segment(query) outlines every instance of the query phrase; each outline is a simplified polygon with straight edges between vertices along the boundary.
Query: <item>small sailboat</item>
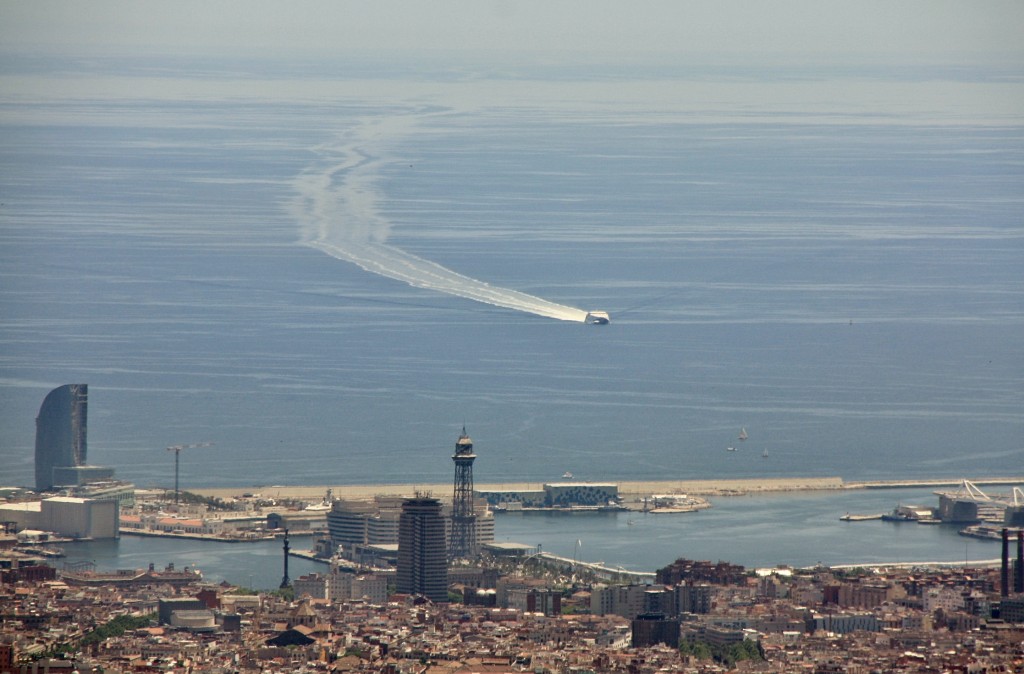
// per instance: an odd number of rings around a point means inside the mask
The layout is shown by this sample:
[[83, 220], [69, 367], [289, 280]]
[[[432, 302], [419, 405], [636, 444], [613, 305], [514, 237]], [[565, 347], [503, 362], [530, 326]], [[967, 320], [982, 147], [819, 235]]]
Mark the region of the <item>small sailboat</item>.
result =
[[562, 475], [563, 480], [564, 479], [573, 479], [574, 475], [571, 472], [567, 471]]
[[745, 427], [743, 429], [742, 427], [738, 437], [738, 440], [743, 441], [745, 441], [748, 437]]
[[769, 456], [768, 450], [765, 448], [762, 453], [762, 458], [768, 458]]

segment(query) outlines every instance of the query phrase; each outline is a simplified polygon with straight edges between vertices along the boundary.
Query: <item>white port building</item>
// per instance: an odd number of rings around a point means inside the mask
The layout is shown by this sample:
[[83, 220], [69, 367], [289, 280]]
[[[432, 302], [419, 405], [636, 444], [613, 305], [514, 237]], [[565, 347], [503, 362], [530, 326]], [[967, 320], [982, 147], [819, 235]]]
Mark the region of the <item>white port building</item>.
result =
[[94, 539], [119, 538], [119, 515], [118, 502], [114, 500], [103, 500], [58, 496], [36, 501], [0, 505], [0, 519], [15, 522], [18, 529], [32, 529], [46, 531], [69, 538]]

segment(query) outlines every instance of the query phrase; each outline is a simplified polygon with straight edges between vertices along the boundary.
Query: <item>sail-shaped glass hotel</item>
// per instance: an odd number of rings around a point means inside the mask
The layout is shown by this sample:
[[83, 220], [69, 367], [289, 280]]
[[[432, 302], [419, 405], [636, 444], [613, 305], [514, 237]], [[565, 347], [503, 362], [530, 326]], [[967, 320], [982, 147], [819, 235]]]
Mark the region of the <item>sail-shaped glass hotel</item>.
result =
[[113, 469], [87, 465], [87, 428], [88, 384], [67, 384], [52, 390], [43, 401], [36, 422], [35, 467], [36, 491], [47, 491], [59, 486], [80, 485], [92, 481], [112, 479]]

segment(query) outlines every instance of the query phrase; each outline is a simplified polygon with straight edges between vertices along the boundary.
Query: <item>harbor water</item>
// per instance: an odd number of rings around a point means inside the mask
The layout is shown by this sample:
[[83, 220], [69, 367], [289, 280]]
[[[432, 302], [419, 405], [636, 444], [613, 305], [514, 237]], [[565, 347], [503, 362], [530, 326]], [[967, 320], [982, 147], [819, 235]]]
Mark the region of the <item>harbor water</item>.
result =
[[[796, 566], [930, 562], [990, 561], [999, 557], [999, 543], [959, 536], [959, 525], [926, 525], [880, 521], [842, 522], [839, 518], [848, 512], [862, 514], [890, 512], [897, 504], [935, 506], [938, 498], [927, 488], [791, 492], [712, 498], [713, 508], [693, 513], [656, 515], [630, 512], [563, 514], [499, 514], [496, 521], [496, 541], [525, 543], [564, 557], [637, 571], [653, 571], [679, 558], [724, 560], [750, 567], [785, 565]], [[68, 561], [94, 561], [99, 569], [161, 567], [170, 562], [199, 568], [208, 580], [264, 589], [277, 588], [283, 576], [283, 544], [278, 540], [249, 543], [230, 543], [124, 536], [120, 540], [78, 543], [65, 546]], [[291, 557], [288, 574], [293, 578], [305, 573], [327, 570], [322, 563]], [[292, 539], [292, 549], [309, 548], [312, 539], [301, 537]]]

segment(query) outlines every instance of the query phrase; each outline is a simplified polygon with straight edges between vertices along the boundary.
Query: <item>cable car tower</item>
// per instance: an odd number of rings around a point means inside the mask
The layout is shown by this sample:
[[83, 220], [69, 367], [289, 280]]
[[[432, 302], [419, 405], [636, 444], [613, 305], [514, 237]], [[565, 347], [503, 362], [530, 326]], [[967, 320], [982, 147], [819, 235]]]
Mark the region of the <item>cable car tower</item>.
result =
[[476, 518], [474, 507], [474, 492], [472, 468], [476, 456], [473, 451], [473, 444], [464, 427], [456, 443], [455, 453], [452, 457], [455, 466], [454, 489], [451, 520], [451, 535], [449, 540], [448, 559], [452, 560], [461, 558], [470, 559], [475, 558], [477, 551]]

